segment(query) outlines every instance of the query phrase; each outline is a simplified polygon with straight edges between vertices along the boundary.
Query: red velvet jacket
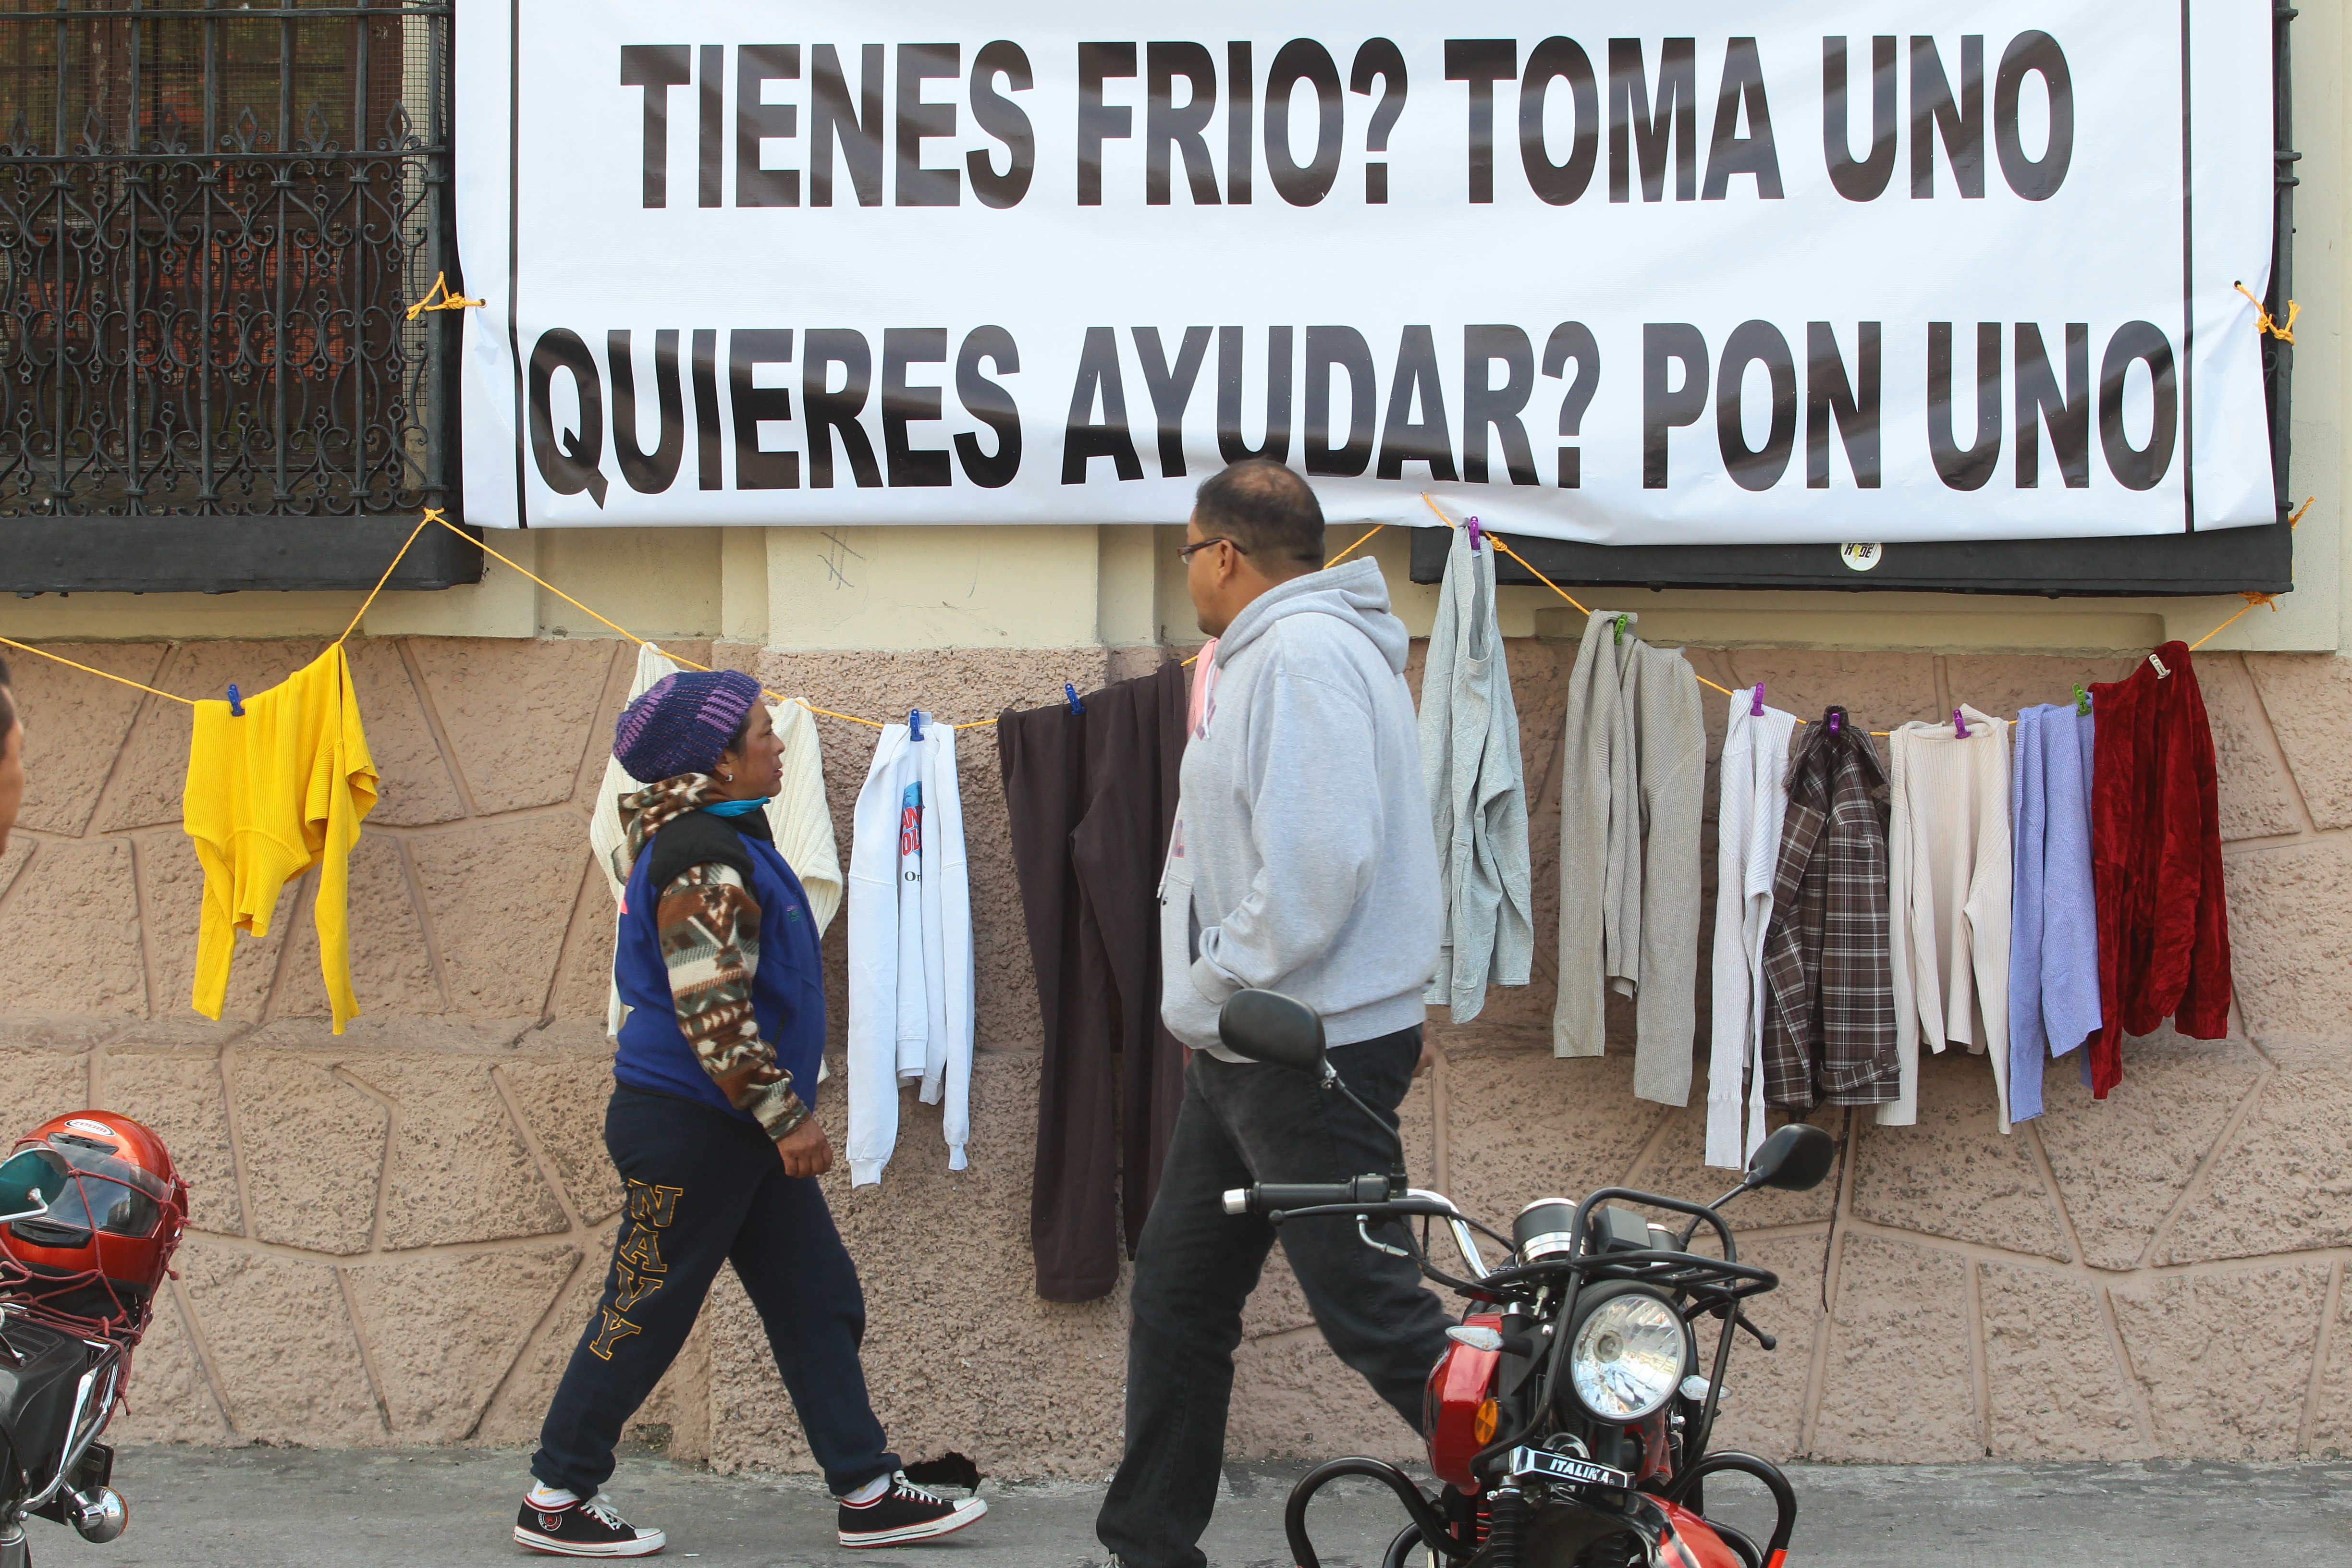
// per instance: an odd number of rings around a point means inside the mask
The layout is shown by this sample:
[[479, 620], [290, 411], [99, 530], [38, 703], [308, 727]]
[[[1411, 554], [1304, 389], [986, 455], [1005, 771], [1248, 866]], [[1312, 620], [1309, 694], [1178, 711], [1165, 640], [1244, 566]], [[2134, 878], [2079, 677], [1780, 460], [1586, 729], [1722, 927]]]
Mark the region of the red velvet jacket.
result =
[[2091, 686], [2095, 737], [2092, 800], [2094, 882], [2097, 909], [2103, 1028], [2090, 1042], [2093, 1093], [2103, 1100], [2122, 1077], [2120, 1047], [2125, 1034], [2147, 1035], [2169, 1016], [2180, 1035], [2215, 1039], [2227, 1034], [2231, 983], [2218, 819], [2215, 750], [2188, 647], [2176, 640], [2161, 647], [2122, 681]]

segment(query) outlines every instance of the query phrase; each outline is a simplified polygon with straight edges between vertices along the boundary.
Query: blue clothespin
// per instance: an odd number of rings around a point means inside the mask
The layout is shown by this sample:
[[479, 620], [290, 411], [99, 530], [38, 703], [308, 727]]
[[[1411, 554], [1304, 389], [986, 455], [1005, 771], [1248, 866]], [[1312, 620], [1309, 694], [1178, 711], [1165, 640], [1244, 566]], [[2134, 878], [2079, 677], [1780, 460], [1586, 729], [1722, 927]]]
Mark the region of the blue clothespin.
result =
[[237, 684], [230, 683], [227, 688], [227, 700], [231, 715], [235, 717], [246, 717]]
[[920, 743], [922, 737], [923, 713], [919, 710], [912, 710], [909, 713], [908, 722], [910, 742]]
[[1964, 741], [1970, 738], [1960, 709], [1955, 708], [1952, 711], [1953, 721], [1957, 739]]
[[1477, 518], [1474, 516], [1465, 519], [1465, 524], [1471, 551], [1475, 553], [1478, 552], [1481, 547], [1482, 531]]
[[1074, 715], [1083, 715], [1086, 711], [1085, 706], [1078, 697], [1072, 683], [1065, 682], [1066, 698], [1070, 710]]
[[2090, 696], [2084, 685], [2078, 683], [2074, 687], [2077, 716], [2086, 716], [2090, 713], [2091, 700]]
[[1765, 710], [1765, 696], [1766, 683], [1759, 681], [1755, 684], [1752, 693], [1751, 718], [1762, 718]]

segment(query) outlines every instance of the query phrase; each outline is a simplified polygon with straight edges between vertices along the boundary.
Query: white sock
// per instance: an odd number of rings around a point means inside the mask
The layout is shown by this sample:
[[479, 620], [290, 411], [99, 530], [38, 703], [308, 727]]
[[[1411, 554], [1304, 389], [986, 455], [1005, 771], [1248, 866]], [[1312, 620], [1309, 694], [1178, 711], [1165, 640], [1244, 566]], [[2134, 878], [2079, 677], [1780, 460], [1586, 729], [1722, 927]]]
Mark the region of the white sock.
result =
[[554, 1510], [576, 1504], [580, 1500], [575, 1493], [566, 1489], [551, 1488], [535, 1481], [526, 1497], [530, 1506]]
[[887, 1490], [893, 1478], [887, 1473], [876, 1478], [841, 1499], [843, 1502], [854, 1505], [862, 1505], [877, 1500]]

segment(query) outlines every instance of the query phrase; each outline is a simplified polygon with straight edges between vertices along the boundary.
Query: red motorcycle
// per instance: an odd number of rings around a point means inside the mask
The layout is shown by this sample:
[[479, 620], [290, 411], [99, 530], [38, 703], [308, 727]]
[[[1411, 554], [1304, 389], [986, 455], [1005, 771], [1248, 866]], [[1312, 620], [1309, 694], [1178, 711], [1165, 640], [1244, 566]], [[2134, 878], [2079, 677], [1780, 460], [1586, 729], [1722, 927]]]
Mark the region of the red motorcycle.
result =
[[[1431, 1497], [1397, 1467], [1364, 1457], [1333, 1459], [1301, 1479], [1287, 1501], [1285, 1528], [1297, 1568], [1321, 1568], [1306, 1527], [1308, 1506], [1319, 1489], [1340, 1477], [1368, 1477], [1391, 1488], [1412, 1520], [1385, 1552], [1384, 1568], [1402, 1568], [1417, 1545], [1465, 1568], [1781, 1568], [1796, 1521], [1795, 1495], [1780, 1468], [1756, 1455], [1707, 1450], [1735, 1332], [1747, 1331], [1768, 1352], [1776, 1342], [1746, 1317], [1742, 1303], [1779, 1286], [1772, 1271], [1738, 1262], [1734, 1235], [1717, 1211], [1732, 1199], [1759, 1188], [1808, 1191], [1830, 1173], [1836, 1145], [1822, 1130], [1797, 1122], [1777, 1131], [1758, 1151], [1740, 1184], [1710, 1205], [1611, 1186], [1575, 1203], [1550, 1197], [1526, 1205], [1507, 1238], [1462, 1214], [1444, 1195], [1407, 1186], [1401, 1145], [1392, 1171], [1336, 1184], [1255, 1185], [1224, 1194], [1227, 1212], [1264, 1214], [1270, 1222], [1353, 1221], [1367, 1244], [1411, 1258], [1424, 1275], [1472, 1302], [1428, 1382], [1425, 1426], [1429, 1466], [1444, 1485]], [[1219, 1023], [1224, 1046], [1245, 1058], [1306, 1071], [1388, 1129], [1390, 1125], [1349, 1090], [1326, 1058], [1322, 1021], [1303, 1004], [1271, 992], [1244, 991], [1226, 1002]], [[1776, 1504], [1776, 1524], [1762, 1548], [1733, 1526], [1705, 1518], [1704, 1482], [1734, 1472], [1760, 1480]], [[1437, 1268], [1428, 1250], [1433, 1223], [1448, 1232], [1467, 1277]], [[1721, 1322], [1710, 1365], [1701, 1372], [1696, 1328], [1702, 1318]], [[1474, 1232], [1506, 1246], [1507, 1255], [1489, 1268]], [[1622, 1205], [1687, 1216], [1679, 1232]], [[1703, 1226], [1720, 1251], [1691, 1249]]]
[[105, 1111], [87, 1110], [54, 1119], [25, 1136], [0, 1167], [0, 1568], [30, 1568], [25, 1521], [35, 1516], [70, 1527], [92, 1543], [114, 1541], [128, 1523], [128, 1505], [111, 1485], [113, 1449], [98, 1440], [121, 1402], [133, 1352], [148, 1323], [185, 1222], [187, 1190], [161, 1140], [140, 1122]]

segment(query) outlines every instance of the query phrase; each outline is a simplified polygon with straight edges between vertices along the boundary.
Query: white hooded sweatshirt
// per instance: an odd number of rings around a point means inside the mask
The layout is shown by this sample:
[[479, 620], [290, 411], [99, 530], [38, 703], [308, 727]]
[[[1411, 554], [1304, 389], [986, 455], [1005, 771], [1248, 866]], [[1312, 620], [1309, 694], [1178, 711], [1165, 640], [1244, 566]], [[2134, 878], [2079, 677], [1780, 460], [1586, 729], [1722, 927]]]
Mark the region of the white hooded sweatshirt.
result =
[[848, 1025], [847, 1033], [848, 1161], [853, 1186], [877, 1184], [895, 1148], [902, 1083], [919, 1083], [921, 1102], [943, 1105], [943, 1130], [951, 1171], [965, 1169], [974, 1022], [971, 925], [953, 727], [924, 717], [919, 742], [903, 722], [885, 726], [856, 807], [847, 898]]

